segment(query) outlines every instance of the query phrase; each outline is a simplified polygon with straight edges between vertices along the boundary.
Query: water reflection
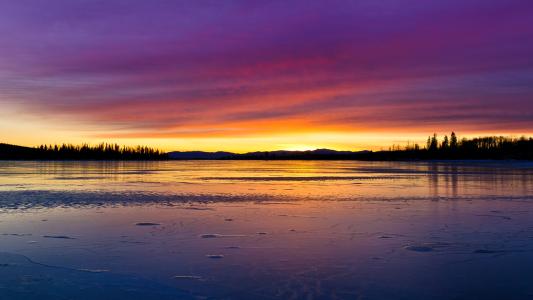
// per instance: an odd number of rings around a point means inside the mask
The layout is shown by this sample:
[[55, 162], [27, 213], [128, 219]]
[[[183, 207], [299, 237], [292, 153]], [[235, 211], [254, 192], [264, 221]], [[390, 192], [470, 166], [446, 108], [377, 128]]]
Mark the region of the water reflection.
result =
[[204, 162], [5, 162], [0, 167], [0, 299], [110, 298], [175, 299], [201, 298], [234, 299], [312, 298], [325, 299], [530, 299], [533, 291], [530, 284], [533, 279], [533, 169], [531, 164], [485, 163], [317, 162]]
[[486, 162], [482, 163], [429, 163], [425, 162], [413, 163], [392, 162], [296, 161], [283, 162], [225, 161], [183, 162], [5, 162], [0, 165], [0, 191], [51, 191], [84, 192], [138, 193], [164, 195], [181, 195], [260, 196], [325, 199], [347, 199], [377, 197], [439, 197], [518, 196], [531, 195], [533, 167], [531, 163]]

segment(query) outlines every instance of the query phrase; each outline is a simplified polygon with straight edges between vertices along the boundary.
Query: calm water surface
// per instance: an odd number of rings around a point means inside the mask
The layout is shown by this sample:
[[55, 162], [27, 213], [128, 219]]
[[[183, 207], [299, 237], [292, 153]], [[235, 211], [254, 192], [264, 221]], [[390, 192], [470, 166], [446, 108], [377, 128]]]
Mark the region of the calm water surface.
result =
[[533, 163], [487, 162], [418, 163], [319, 161], [177, 161], [173, 162], [0, 162], [0, 299], [360, 299], [533, 299]]

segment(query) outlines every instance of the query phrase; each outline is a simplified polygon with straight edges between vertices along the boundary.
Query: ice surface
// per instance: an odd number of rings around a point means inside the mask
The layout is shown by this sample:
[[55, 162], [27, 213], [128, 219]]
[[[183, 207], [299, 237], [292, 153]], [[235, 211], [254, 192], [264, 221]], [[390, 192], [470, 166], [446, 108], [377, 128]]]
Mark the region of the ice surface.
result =
[[43, 235], [44, 238], [62, 239], [77, 239], [75, 238], [70, 236], [62, 235]]
[[418, 252], [429, 252], [434, 250], [435, 249], [429, 246], [419, 245], [410, 245], [408, 246], [403, 247], [407, 250]]
[[533, 165], [490, 162], [420, 163], [331, 162], [166, 162], [96, 163], [6, 162], [0, 169], [0, 299], [315, 299], [533, 299]]
[[188, 293], [181, 292], [173, 287], [137, 277], [103, 272], [91, 272], [45, 265], [33, 261], [22, 255], [10, 253], [0, 253], [0, 293], [1, 299], [12, 300], [39, 299], [79, 299], [83, 300], [96, 299], [185, 299], [196, 299]]
[[193, 280], [201, 280], [202, 278], [201, 276], [189, 275], [177, 275], [173, 276], [174, 279], [178, 279]]
[[203, 234], [199, 236], [202, 238], [225, 238], [240, 237], [244, 237], [247, 235], [237, 234]]
[[157, 226], [161, 225], [160, 223], [146, 222], [138, 222], [140, 223], [136, 223], [135, 225], [140, 226]]

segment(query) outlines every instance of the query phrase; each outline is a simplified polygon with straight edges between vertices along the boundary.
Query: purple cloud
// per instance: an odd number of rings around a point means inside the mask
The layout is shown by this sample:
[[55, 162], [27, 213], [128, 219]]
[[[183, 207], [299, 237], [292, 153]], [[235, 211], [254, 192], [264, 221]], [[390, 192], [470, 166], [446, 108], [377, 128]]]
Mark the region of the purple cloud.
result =
[[529, 130], [533, 124], [533, 4], [529, 1], [420, 1], [198, 1], [28, 1], [0, 2], [0, 100], [7, 105], [18, 105], [27, 114], [72, 115], [83, 124], [96, 124], [110, 130], [138, 131], [147, 134], [165, 131], [178, 137], [199, 132], [223, 134], [264, 132], [268, 122], [291, 124], [284, 130], [332, 128], [347, 130], [396, 130], [400, 128], [450, 128], [482, 131], [501, 130], [512, 132]]

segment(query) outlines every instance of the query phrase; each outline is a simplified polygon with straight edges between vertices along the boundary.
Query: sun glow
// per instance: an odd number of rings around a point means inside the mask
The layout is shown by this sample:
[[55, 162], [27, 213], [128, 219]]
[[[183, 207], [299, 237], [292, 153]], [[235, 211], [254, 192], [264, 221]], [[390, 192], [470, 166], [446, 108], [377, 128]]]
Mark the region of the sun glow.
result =
[[321, 147], [319, 147], [307, 145], [295, 144], [288, 144], [286, 145], [282, 145], [283, 149], [283, 150], [294, 151], [306, 151], [315, 150]]

